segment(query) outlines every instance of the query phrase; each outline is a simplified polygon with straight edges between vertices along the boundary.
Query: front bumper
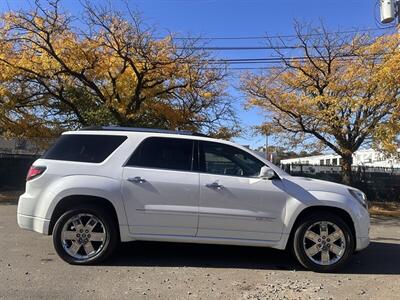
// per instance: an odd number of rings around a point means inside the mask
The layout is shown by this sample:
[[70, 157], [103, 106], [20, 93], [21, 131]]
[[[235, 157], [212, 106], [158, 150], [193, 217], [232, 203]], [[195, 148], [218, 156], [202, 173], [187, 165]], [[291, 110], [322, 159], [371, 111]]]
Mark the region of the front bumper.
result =
[[365, 209], [360, 206], [359, 211], [355, 214], [356, 216], [355, 221], [356, 237], [356, 251], [359, 251], [366, 248], [369, 245], [370, 241], [369, 235], [370, 227], [370, 218], [368, 210]]
[[370, 242], [370, 238], [368, 237], [358, 237], [357, 240], [356, 251], [359, 251], [364, 249], [367, 248]]
[[20, 228], [33, 231], [48, 235], [49, 231], [50, 220], [45, 219], [33, 216], [26, 215], [18, 213], [17, 216], [17, 221]]

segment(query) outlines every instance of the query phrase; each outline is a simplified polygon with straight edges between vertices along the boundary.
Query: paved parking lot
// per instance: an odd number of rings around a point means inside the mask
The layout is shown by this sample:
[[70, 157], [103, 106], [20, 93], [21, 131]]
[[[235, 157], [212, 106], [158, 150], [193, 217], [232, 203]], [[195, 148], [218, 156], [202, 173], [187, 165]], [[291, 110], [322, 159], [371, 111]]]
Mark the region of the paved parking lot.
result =
[[52, 298], [75, 299], [87, 298], [142, 299], [223, 299], [324, 299], [398, 299], [400, 292], [400, 219], [386, 218], [374, 218], [371, 232], [372, 242], [369, 248], [355, 256], [349, 265], [340, 274], [318, 274], [303, 270], [288, 253], [271, 249], [246, 247], [141, 242], [134, 242], [122, 245], [113, 258], [100, 266], [71, 266], [60, 260], [53, 249], [50, 237], [18, 229], [16, 222], [16, 205], [4, 203], [0, 205], [0, 299], [48, 299]]

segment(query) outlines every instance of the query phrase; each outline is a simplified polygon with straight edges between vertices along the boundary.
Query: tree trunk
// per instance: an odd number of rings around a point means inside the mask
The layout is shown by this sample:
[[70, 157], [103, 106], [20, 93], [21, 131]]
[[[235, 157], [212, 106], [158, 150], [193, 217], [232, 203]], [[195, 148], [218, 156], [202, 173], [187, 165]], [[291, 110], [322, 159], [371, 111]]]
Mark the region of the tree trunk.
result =
[[342, 155], [341, 167], [342, 171], [342, 179], [343, 183], [347, 185], [351, 185], [352, 183], [352, 179], [353, 179], [351, 166], [353, 161], [352, 154], [345, 154], [347, 155]]

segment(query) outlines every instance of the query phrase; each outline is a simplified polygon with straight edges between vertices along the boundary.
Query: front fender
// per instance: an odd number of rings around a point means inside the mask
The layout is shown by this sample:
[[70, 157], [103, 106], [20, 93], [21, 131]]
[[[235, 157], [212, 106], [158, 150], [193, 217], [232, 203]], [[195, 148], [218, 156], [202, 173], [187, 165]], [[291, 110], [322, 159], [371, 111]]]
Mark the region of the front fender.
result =
[[349, 198], [344, 195], [335, 193], [318, 191], [310, 191], [311, 198], [304, 200], [306, 201], [291, 197], [287, 201], [286, 209], [287, 211], [284, 226], [284, 236], [288, 237], [284, 244], [286, 244], [292, 231], [294, 225], [300, 214], [306, 209], [323, 206], [329, 208], [334, 208], [341, 209], [349, 215], [353, 223], [356, 236], [356, 250], [361, 249], [360, 239], [368, 238], [369, 232], [369, 218], [368, 211], [355, 201]]
[[329, 208], [336, 208], [345, 211], [350, 217], [353, 223], [355, 231], [357, 243], [357, 249], [359, 249], [359, 239], [367, 238], [369, 234], [369, 228], [370, 224], [368, 211], [364, 208], [355, 200], [344, 194], [327, 191], [308, 191], [299, 186], [287, 180], [285, 183], [286, 190], [289, 195], [286, 205], [286, 210], [284, 222], [283, 236], [287, 238], [282, 242], [285, 247], [295, 223], [301, 213], [306, 209], [313, 207], [319, 207], [323, 206]]

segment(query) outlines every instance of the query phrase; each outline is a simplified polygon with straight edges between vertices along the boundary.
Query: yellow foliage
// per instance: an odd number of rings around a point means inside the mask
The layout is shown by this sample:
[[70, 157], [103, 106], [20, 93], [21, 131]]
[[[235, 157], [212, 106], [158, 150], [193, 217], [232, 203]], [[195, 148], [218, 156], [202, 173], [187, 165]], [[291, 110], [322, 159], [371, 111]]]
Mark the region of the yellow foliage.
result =
[[[271, 124], [276, 127], [275, 131], [291, 141], [308, 141], [305, 137], [310, 136], [341, 155], [347, 156], [357, 150], [363, 143], [373, 139], [375, 144], [382, 149], [393, 152], [397, 149], [396, 140], [400, 132], [400, 42], [398, 33], [374, 39], [370, 37], [356, 37], [348, 44], [340, 45], [340, 48], [323, 48], [325, 55], [320, 55], [310, 46], [305, 54], [314, 53], [305, 59], [287, 62], [285, 70], [277, 69], [265, 74], [245, 74], [242, 78], [242, 90], [247, 94], [247, 106], [254, 106], [262, 108], [271, 119]], [[331, 53], [332, 57], [328, 57], [325, 53]]]
[[[76, 31], [67, 15], [61, 14], [54, 9], [42, 14], [40, 9], [30, 12], [9, 12], [1, 17], [0, 40], [0, 109], [7, 113], [10, 120], [22, 120], [21, 106], [25, 117], [28, 115], [46, 119], [47, 126], [53, 126], [56, 114], [58, 124], [67, 127], [71, 125], [104, 124], [111, 123], [128, 126], [154, 126], [174, 128], [190, 127], [194, 130], [198, 130], [205, 124], [211, 124], [225, 117], [233, 119], [231, 110], [227, 110], [225, 115], [217, 116], [218, 107], [230, 107], [229, 103], [221, 99], [225, 96], [224, 73], [219, 70], [212, 70], [205, 68], [207, 54], [199, 51], [185, 50], [179, 49], [171, 36], [163, 39], [155, 39], [150, 31], [143, 30], [139, 25], [140, 19], [130, 23], [119, 14], [112, 11], [105, 13], [89, 8], [87, 12], [90, 16], [90, 33], [81, 33]], [[5, 127], [9, 126], [2, 122], [0, 126]], [[96, 120], [87, 119], [87, 115]]]

